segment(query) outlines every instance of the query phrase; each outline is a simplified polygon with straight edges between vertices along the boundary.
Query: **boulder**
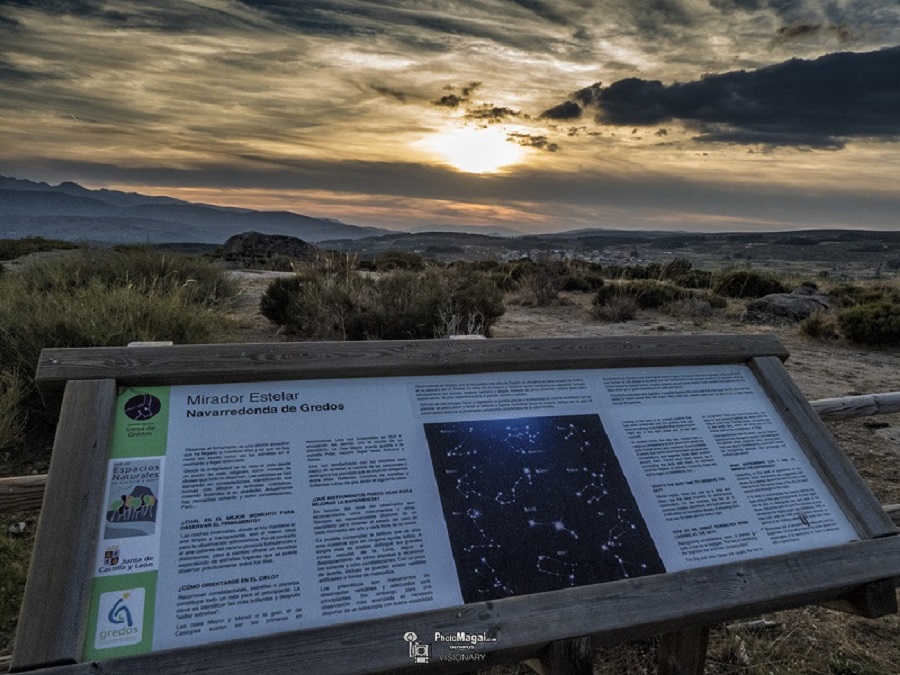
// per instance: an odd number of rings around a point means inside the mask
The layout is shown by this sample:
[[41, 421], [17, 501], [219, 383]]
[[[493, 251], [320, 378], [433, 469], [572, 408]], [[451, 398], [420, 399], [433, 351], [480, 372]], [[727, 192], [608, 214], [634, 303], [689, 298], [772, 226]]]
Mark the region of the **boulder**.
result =
[[770, 324], [793, 323], [801, 321], [818, 311], [826, 311], [830, 307], [828, 297], [811, 288], [802, 286], [790, 293], [780, 293], [768, 295], [748, 303], [746, 309], [740, 320], [747, 323], [766, 323]]
[[255, 232], [246, 232], [230, 237], [223, 246], [223, 257], [226, 262], [237, 263], [243, 267], [259, 266], [263, 265], [273, 257], [278, 255], [305, 260], [309, 259], [315, 255], [319, 249], [296, 237], [285, 235], [272, 235]]

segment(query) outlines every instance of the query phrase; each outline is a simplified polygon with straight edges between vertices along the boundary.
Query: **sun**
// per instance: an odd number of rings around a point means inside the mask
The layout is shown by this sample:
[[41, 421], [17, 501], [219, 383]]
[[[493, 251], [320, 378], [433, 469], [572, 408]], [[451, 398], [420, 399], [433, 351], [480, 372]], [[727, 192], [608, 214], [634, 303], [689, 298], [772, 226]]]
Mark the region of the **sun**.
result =
[[459, 171], [470, 173], [493, 173], [504, 167], [520, 162], [525, 154], [525, 149], [507, 139], [506, 133], [496, 128], [479, 129], [473, 128], [459, 128], [454, 130], [433, 135], [422, 142], [424, 147], [438, 154]]

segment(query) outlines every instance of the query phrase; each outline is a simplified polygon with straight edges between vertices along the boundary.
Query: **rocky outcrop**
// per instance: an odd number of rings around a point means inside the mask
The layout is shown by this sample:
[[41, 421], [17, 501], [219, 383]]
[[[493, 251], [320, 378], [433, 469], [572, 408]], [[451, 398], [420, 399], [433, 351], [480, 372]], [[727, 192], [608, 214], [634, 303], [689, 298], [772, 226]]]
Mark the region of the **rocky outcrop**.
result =
[[307, 260], [314, 256], [319, 250], [314, 246], [298, 238], [286, 235], [270, 235], [257, 232], [246, 232], [230, 237], [225, 243], [223, 249], [224, 261], [244, 267], [263, 266], [275, 256], [285, 256], [302, 260]]
[[828, 310], [830, 305], [827, 296], [810, 287], [802, 286], [789, 293], [770, 294], [748, 303], [746, 310], [740, 319], [745, 323], [766, 323], [770, 324], [791, 323], [802, 321], [815, 312]]

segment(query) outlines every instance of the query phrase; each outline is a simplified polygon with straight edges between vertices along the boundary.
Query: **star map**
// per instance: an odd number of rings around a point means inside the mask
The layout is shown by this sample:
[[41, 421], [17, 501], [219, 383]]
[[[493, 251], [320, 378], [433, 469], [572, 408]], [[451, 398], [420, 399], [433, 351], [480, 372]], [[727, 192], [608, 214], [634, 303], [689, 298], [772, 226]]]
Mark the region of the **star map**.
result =
[[664, 572], [664, 567], [597, 414], [425, 424], [425, 428], [464, 600], [468, 603]]

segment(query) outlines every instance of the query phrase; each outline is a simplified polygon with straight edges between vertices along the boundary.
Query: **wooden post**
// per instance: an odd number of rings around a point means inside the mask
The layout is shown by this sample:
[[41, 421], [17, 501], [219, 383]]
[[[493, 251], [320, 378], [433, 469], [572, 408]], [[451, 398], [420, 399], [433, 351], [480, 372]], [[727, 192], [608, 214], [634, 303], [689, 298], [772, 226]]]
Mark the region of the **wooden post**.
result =
[[90, 586], [86, 581], [94, 564], [99, 513], [103, 496], [95, 487], [98, 475], [105, 475], [115, 410], [116, 389], [115, 380], [69, 381], [63, 399], [61, 420], [57, 429], [52, 462], [22, 608], [10, 672], [26, 668], [74, 663], [80, 659], [85, 633]]
[[550, 643], [536, 659], [530, 659], [524, 663], [541, 675], [593, 675], [593, 649], [589, 637], [580, 637], [568, 640], [560, 640]]
[[659, 642], [658, 653], [658, 675], [703, 675], [709, 636], [709, 627], [699, 627], [662, 635]]

